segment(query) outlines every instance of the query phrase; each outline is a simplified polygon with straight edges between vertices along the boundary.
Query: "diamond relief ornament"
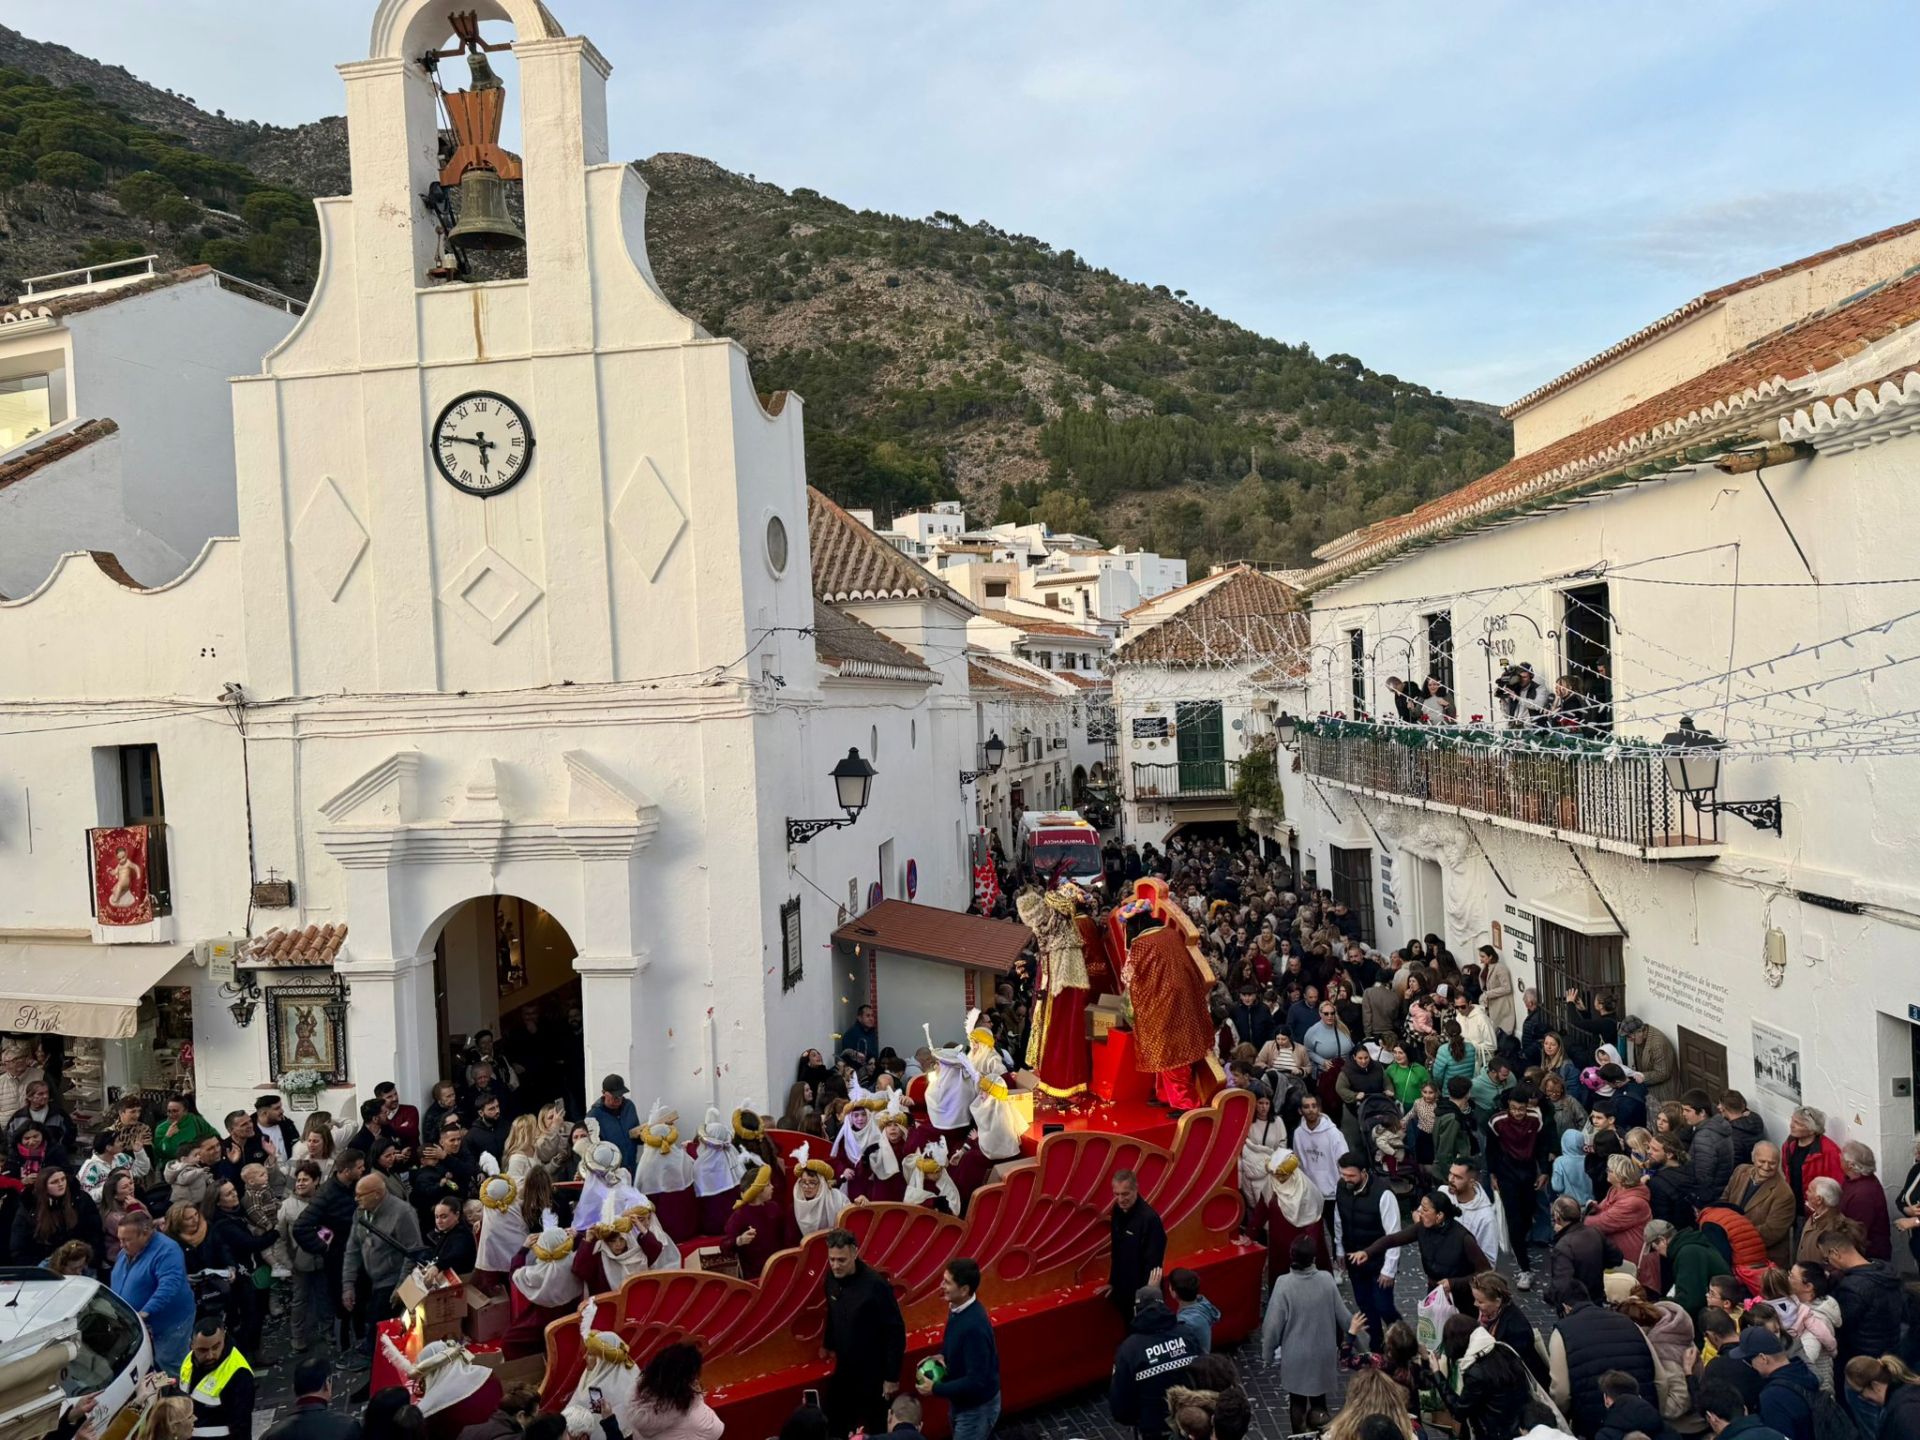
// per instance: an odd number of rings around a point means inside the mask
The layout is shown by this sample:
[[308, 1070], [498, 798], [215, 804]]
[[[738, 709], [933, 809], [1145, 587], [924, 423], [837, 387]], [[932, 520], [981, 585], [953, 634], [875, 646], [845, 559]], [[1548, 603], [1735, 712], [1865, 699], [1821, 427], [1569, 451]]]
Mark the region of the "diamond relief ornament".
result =
[[334, 479], [324, 475], [291, 533], [294, 554], [302, 569], [331, 601], [337, 601], [369, 543], [366, 532]]
[[610, 526], [630, 556], [650, 583], [656, 580], [680, 534], [687, 528], [686, 516], [651, 459], [643, 456], [609, 515]]
[[542, 588], [490, 546], [483, 546], [440, 592], [443, 602], [495, 645], [544, 594]]

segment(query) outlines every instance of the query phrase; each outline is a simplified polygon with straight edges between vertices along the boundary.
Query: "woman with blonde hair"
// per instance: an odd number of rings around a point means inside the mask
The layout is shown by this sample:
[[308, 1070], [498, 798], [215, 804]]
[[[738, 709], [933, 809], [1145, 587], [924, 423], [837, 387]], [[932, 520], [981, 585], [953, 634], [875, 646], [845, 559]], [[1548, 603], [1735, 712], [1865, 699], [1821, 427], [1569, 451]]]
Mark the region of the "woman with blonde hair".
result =
[[336, 1126], [330, 1113], [319, 1109], [308, 1116], [301, 1138], [293, 1147], [288, 1167], [289, 1171], [303, 1161], [311, 1161], [320, 1167], [323, 1179], [330, 1175], [338, 1150], [350, 1136], [350, 1126]]
[[1910, 1440], [1920, 1433], [1920, 1378], [1893, 1354], [1876, 1357], [1861, 1355], [1849, 1360], [1843, 1371], [1851, 1409], [1865, 1432], [1890, 1440]]
[[1322, 1432], [1322, 1440], [1359, 1440], [1363, 1422], [1376, 1415], [1391, 1421], [1405, 1440], [1414, 1440], [1414, 1429], [1410, 1420], [1410, 1397], [1405, 1389], [1382, 1369], [1368, 1368], [1354, 1373], [1348, 1381], [1344, 1400], [1338, 1412]]
[[[1607, 1157], [1606, 1167], [1608, 1190], [1595, 1211], [1586, 1217], [1584, 1224], [1600, 1231], [1612, 1240], [1627, 1263], [1639, 1267], [1644, 1247], [1645, 1228], [1651, 1217], [1651, 1205], [1640, 1164], [1629, 1154], [1617, 1153]], [[1650, 1292], [1658, 1292], [1660, 1286], [1657, 1268], [1649, 1284], [1646, 1276], [1640, 1277]]]

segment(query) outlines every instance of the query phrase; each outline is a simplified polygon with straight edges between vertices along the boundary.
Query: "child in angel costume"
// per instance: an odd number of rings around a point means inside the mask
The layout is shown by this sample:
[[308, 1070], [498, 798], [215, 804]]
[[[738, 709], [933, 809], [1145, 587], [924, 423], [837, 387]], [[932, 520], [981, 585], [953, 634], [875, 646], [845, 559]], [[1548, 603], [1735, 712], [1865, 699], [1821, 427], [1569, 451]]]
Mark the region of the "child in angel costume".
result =
[[872, 1124], [876, 1138], [865, 1150], [847, 1189], [850, 1201], [895, 1202], [903, 1199], [907, 1181], [902, 1169], [902, 1158], [908, 1155], [909, 1120], [900, 1091], [889, 1091], [885, 1105]]
[[794, 1220], [773, 1181], [772, 1167], [761, 1163], [742, 1190], [724, 1230], [725, 1245], [739, 1253], [742, 1279], [757, 1280], [771, 1256], [800, 1242]]
[[623, 1213], [639, 1204], [644, 1198], [620, 1163], [622, 1154], [616, 1145], [600, 1138], [597, 1121], [590, 1117], [585, 1123], [589, 1135], [575, 1142], [574, 1149], [579, 1160], [578, 1171], [582, 1186], [573, 1217], [573, 1230], [584, 1230], [604, 1213]]
[[709, 1106], [698, 1137], [697, 1151], [693, 1160], [694, 1189], [699, 1209], [699, 1233], [703, 1236], [719, 1235], [723, 1232], [738, 1198], [747, 1163], [737, 1148], [732, 1127], [715, 1106]]
[[1092, 990], [1079, 911], [1092, 912], [1093, 899], [1077, 886], [1068, 881], [1050, 892], [1024, 890], [1015, 903], [1021, 920], [1035, 934], [1039, 964], [1026, 1060], [1042, 1093], [1060, 1100], [1073, 1100], [1086, 1094], [1091, 1080], [1091, 1054], [1085, 1017]]
[[677, 1112], [656, 1098], [641, 1129], [641, 1148], [635, 1164], [634, 1184], [653, 1203], [659, 1226], [676, 1241], [690, 1239], [699, 1234], [699, 1203], [695, 1194], [693, 1161], [680, 1141]]
[[618, 1211], [613, 1193], [609, 1191], [599, 1217], [577, 1236], [572, 1267], [589, 1292], [618, 1292], [631, 1276], [655, 1270], [682, 1269], [683, 1257], [675, 1241], [660, 1228], [654, 1207], [644, 1195], [627, 1210]]
[[521, 1186], [533, 1158], [527, 1156], [511, 1156], [507, 1171], [502, 1172], [491, 1153], [482, 1153], [479, 1164], [485, 1177], [477, 1188], [482, 1211], [474, 1278], [477, 1287], [490, 1293], [498, 1289], [524, 1247], [529, 1228], [523, 1212]]
[[580, 1310], [580, 1331], [582, 1342], [582, 1369], [580, 1377], [564, 1408], [590, 1413], [593, 1394], [598, 1391], [607, 1415], [613, 1416], [627, 1434], [634, 1433], [631, 1422], [638, 1398], [641, 1374], [624, 1341], [615, 1331], [594, 1329], [598, 1306], [590, 1296]]
[[792, 1153], [792, 1205], [794, 1222], [801, 1237], [817, 1232], [835, 1228], [849, 1203], [848, 1197], [836, 1187], [834, 1169], [828, 1161], [811, 1158], [811, 1144], [803, 1141]]
[[968, 1111], [973, 1125], [973, 1135], [960, 1144], [971, 1143], [991, 1163], [1015, 1159], [1021, 1154], [1022, 1117], [1012, 1100], [1006, 1080], [1006, 1066], [994, 1043], [993, 1032], [980, 1024], [977, 1009], [968, 1014], [969, 1059], [976, 1076], [977, 1091]]
[[942, 1213], [957, 1216], [961, 1213], [962, 1203], [956, 1184], [947, 1171], [949, 1152], [945, 1140], [936, 1138], [910, 1157], [905, 1166], [908, 1178], [903, 1198], [905, 1203], [928, 1205]]
[[842, 1113], [841, 1123], [827, 1158], [836, 1167], [840, 1184], [843, 1188], [851, 1186], [859, 1175], [863, 1158], [879, 1139], [879, 1127], [875, 1117], [887, 1107], [887, 1096], [868, 1093], [855, 1076], [849, 1080], [849, 1099]]
[[1288, 1273], [1291, 1247], [1297, 1236], [1310, 1236], [1316, 1244], [1316, 1265], [1332, 1272], [1330, 1250], [1324, 1219], [1326, 1199], [1307, 1176], [1294, 1150], [1282, 1144], [1274, 1149], [1266, 1165], [1268, 1183], [1250, 1208], [1251, 1238], [1264, 1239], [1268, 1249], [1267, 1278], [1275, 1279]]
[[501, 1341], [502, 1352], [511, 1359], [544, 1352], [544, 1330], [551, 1321], [571, 1311], [585, 1293], [585, 1287], [573, 1268], [574, 1236], [549, 1213], [541, 1233], [530, 1240], [511, 1276], [511, 1321]]
[[384, 1333], [380, 1340], [388, 1358], [417, 1397], [415, 1403], [427, 1422], [426, 1433], [436, 1440], [451, 1440], [468, 1426], [482, 1424], [492, 1417], [501, 1402], [502, 1388], [493, 1371], [476, 1363], [464, 1345], [452, 1340], [437, 1340], [424, 1345], [416, 1359], [410, 1360]]
[[[971, 1107], [978, 1091], [978, 1075], [971, 1058], [970, 1043], [944, 1047], [934, 1047], [929, 1024], [922, 1026], [935, 1066], [924, 1091], [930, 1130], [954, 1144], [963, 1142], [972, 1128]], [[916, 1139], [916, 1149], [920, 1148], [928, 1137], [924, 1131]]]

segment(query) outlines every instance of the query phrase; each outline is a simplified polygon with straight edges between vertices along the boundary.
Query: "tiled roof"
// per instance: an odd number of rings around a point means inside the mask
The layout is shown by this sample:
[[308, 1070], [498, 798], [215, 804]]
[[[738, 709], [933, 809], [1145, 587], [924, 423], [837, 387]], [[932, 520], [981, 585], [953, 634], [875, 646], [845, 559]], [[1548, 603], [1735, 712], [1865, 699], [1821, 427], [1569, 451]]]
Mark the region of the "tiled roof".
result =
[[983, 617], [1004, 625], [1030, 633], [1059, 636], [1094, 642], [1103, 639], [1098, 633], [1077, 625], [1040, 618], [1004, 609], [983, 607], [980, 612]]
[[811, 485], [808, 489], [808, 523], [815, 596], [829, 602], [874, 599], [939, 598], [971, 611], [972, 605], [941, 580], [881, 538]]
[[1920, 268], [1776, 332], [1719, 365], [1660, 394], [1514, 460], [1454, 492], [1340, 538], [1319, 552], [1330, 557], [1309, 574], [1309, 588], [1320, 588], [1420, 543], [1431, 543], [1531, 504], [1542, 503], [1588, 484], [1624, 479], [1691, 449], [1778, 427], [1769, 423], [1804, 403], [1805, 394], [1818, 388], [1818, 375], [1920, 320]]
[[830, 938], [839, 944], [1004, 973], [1033, 941], [1032, 932], [1018, 922], [992, 919], [897, 899], [886, 899], [839, 927]]
[[14, 304], [0, 309], [0, 321], [38, 315], [43, 310], [50, 311], [55, 318], [65, 318], [177, 285], [214, 273], [212, 266], [194, 265], [153, 275], [134, 282], [107, 289], [46, 297], [23, 297]]
[[27, 442], [0, 466], [0, 490], [16, 484], [41, 469], [117, 432], [117, 422], [108, 417], [83, 421], [72, 429]]
[[1097, 677], [1079, 672], [1063, 671], [1055, 673], [1054, 678], [1064, 681], [1080, 689], [1086, 690], [1109, 689], [1112, 683], [1104, 677]]
[[310, 967], [331, 966], [335, 961], [348, 932], [347, 924], [313, 925], [290, 931], [276, 927], [249, 942], [239, 957], [242, 963], [252, 966]]
[[863, 676], [868, 678], [930, 680], [933, 674], [917, 655], [877, 630], [854, 617], [815, 600], [813, 625], [815, 649], [818, 659], [844, 676]]
[[1222, 582], [1122, 645], [1113, 655], [1113, 664], [1169, 664], [1192, 665], [1230, 664], [1303, 652], [1308, 646], [1308, 623], [1295, 591], [1278, 580], [1251, 567], [1239, 567], [1220, 578]]
[[1873, 233], [1786, 264], [1765, 270], [1706, 292], [1507, 405], [1500, 413], [1510, 419], [1703, 311], [1733, 295], [1798, 271], [1805, 270], [1920, 230], [1920, 218]]
[[999, 690], [1016, 694], [1054, 699], [1061, 698], [1042, 677], [1021, 675], [996, 662], [998, 658], [971, 651], [968, 658], [969, 689]]
[[1223, 578], [1223, 574], [1209, 574], [1144, 600], [1138, 604], [1122, 612], [1123, 618], [1128, 618], [1140, 613], [1162, 607], [1170, 600], [1191, 590], [1217, 582]]

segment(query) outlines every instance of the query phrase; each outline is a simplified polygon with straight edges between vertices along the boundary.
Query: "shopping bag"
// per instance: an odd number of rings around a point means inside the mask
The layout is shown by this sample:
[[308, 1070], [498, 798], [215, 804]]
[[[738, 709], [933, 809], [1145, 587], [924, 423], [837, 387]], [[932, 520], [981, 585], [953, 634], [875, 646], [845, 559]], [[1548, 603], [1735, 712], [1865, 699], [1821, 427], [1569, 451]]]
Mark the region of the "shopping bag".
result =
[[1438, 1351], [1445, 1322], [1457, 1312], [1447, 1284], [1443, 1282], [1433, 1288], [1417, 1306], [1416, 1340], [1423, 1351]]
[[[1509, 1227], [1504, 1205], [1496, 1202], [1494, 1206], [1497, 1251], [1502, 1255], [1510, 1255], [1514, 1253], [1509, 1231]], [[1491, 1256], [1487, 1259], [1497, 1262], [1497, 1256]]]

